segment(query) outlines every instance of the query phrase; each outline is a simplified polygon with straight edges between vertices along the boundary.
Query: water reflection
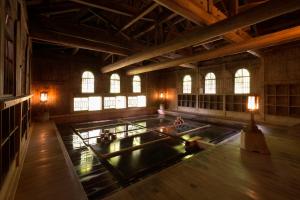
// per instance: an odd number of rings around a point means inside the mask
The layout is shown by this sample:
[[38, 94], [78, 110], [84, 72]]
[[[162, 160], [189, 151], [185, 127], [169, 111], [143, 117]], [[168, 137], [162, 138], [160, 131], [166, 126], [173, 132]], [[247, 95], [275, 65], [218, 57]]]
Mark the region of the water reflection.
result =
[[72, 139], [72, 143], [73, 149], [78, 149], [84, 146], [85, 146], [83, 142], [79, 136], [75, 135], [71, 136], [74, 137]]
[[89, 151], [85, 151], [81, 153], [80, 166], [80, 172], [83, 174], [90, 172], [92, 170], [93, 162], [93, 156]]
[[120, 150], [120, 141], [116, 141], [112, 143], [109, 145], [109, 152], [115, 152]]

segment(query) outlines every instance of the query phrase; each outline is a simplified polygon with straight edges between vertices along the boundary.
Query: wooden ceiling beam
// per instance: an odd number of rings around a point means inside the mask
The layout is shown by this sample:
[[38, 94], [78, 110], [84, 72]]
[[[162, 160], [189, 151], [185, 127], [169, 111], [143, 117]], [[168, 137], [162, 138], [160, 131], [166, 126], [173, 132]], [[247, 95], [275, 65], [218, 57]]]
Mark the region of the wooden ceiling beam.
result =
[[[100, 9], [106, 11], [121, 15], [129, 17], [134, 17], [136, 14], [129, 11], [130, 10], [120, 9], [116, 9], [115, 6], [111, 6], [111, 4], [109, 4], [104, 1], [85, 0], [70, 0], [70, 1], [87, 6], [94, 8]], [[142, 17], [141, 20], [150, 21], [155, 21], [154, 19]]]
[[249, 3], [246, 4], [238, 7], [238, 12], [245, 12], [247, 10], [257, 6], [270, 0], [264, 0], [262, 1], [261, 1]]
[[[207, 25], [211, 25], [217, 22], [222, 20], [227, 19], [227, 16], [221, 11], [216, 7], [214, 6], [212, 1], [202, 0], [191, 0], [188, 2], [185, 0], [154, 0], [158, 3], [164, 6], [182, 16], [199, 25], [203, 24]], [[224, 38], [232, 42], [238, 42], [246, 40], [252, 37], [247, 33], [241, 30], [235, 30], [235, 31], [228, 33], [224, 35]], [[236, 3], [237, 3], [236, 0], [229, 0]], [[256, 56], [259, 53], [255, 53]]]
[[172, 19], [178, 15], [176, 13], [172, 13], [174, 14], [169, 15], [166, 17], [160, 20], [159, 22], [149, 26], [150, 27], [146, 28], [142, 31], [134, 36], [135, 40], [136, 39], [140, 37], [146, 33], [152, 30], [154, 30], [157, 25], [160, 25]]
[[71, 36], [59, 34], [55, 32], [47, 31], [43, 29], [39, 29], [35, 28], [36, 29], [32, 29], [30, 33], [30, 37], [35, 41], [35, 40], [58, 45], [63, 46], [83, 49], [100, 52], [110, 53], [119, 55], [123, 56], [127, 56], [128, 55], [128, 51], [127, 50], [115, 47], [101, 43], [98, 43], [83, 39], [79, 38], [75, 38]]
[[131, 26], [136, 22], [145, 16], [152, 11], [157, 7], [158, 7], [158, 4], [154, 3], [153, 4], [147, 7], [146, 9], [136, 16], [124, 26], [122, 27], [120, 31], [124, 31], [125, 30]]
[[182, 58], [176, 59], [171, 61], [154, 64], [137, 68], [127, 71], [127, 75], [133, 75], [153, 71], [174, 67], [179, 66], [177, 65], [188, 63], [208, 60], [216, 58], [235, 54], [245, 52], [251, 49], [259, 49], [277, 45], [298, 40], [300, 39], [300, 26], [299, 26], [262, 36], [256, 37], [240, 43], [232, 44], [226, 46], [215, 50], [211, 50], [206, 52]]
[[300, 9], [300, 1], [288, 0], [284, 2], [280, 0], [273, 0], [259, 6], [255, 8], [239, 14], [233, 17], [221, 21], [204, 28], [199, 29], [160, 45], [151, 47], [141, 52], [125, 58], [112, 64], [103, 67], [101, 70], [104, 73], [110, 72], [119, 69], [123, 68], [132, 64], [140, 62], [144, 60], [150, 59], [170, 52], [197, 44], [213, 38], [219, 36], [223, 35], [238, 29], [249, 26], [280, 15]]

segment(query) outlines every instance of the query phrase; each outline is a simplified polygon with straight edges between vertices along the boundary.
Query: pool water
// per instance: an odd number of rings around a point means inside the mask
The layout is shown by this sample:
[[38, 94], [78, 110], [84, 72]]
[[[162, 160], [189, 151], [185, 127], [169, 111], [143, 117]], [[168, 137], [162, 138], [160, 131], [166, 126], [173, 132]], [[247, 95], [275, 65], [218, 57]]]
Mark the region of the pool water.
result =
[[[75, 168], [80, 176], [85, 176], [92, 173], [98, 183], [100, 179], [105, 183], [104, 179], [112, 181], [114, 188], [119, 188], [115, 185], [118, 180], [121, 188], [136, 181], [143, 177], [150, 175], [156, 171], [160, 170], [196, 153], [195, 151], [191, 151], [185, 147], [185, 143], [196, 139], [211, 143], [216, 144], [237, 133], [236, 129], [199, 122], [195, 121], [185, 120], [185, 124], [179, 127], [172, 126], [176, 117], [166, 116], [162, 117], [158, 116], [144, 116], [117, 120], [83, 123], [72, 125], [73, 134], [73, 148], [80, 147], [81, 150], [76, 150], [81, 158], [73, 162]], [[97, 170], [99, 163], [106, 168], [106, 171], [101, 168], [101, 173], [110, 173], [112, 177], [106, 175], [108, 178], [101, 179], [102, 174], [96, 176], [92, 170]], [[106, 131], [114, 135], [114, 137], [104, 141], [102, 135]], [[92, 191], [93, 196], [99, 186], [95, 187]], [[66, 147], [69, 144], [65, 143]]]

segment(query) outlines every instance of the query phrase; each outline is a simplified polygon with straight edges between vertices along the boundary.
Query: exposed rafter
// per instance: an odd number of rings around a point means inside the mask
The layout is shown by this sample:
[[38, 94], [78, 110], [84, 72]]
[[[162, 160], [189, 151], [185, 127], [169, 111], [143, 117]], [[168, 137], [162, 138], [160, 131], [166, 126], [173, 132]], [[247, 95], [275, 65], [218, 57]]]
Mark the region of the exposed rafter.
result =
[[154, 30], [157, 25], [160, 25], [172, 19], [178, 15], [176, 13], [172, 13], [174, 14], [169, 15], [161, 20], [159, 22], [149, 26], [150, 27], [148, 27], [143, 30], [139, 32], [141, 33], [136, 34], [134, 37], [136, 39], [140, 37], [146, 33], [152, 30]]
[[[212, 1], [202, 0], [191, 0], [187, 2], [186, 0], [154, 0], [158, 3], [166, 7], [176, 13], [190, 20], [197, 24], [200, 24], [211, 25], [217, 22], [222, 20], [227, 19], [227, 16], [221, 11], [216, 7], [214, 5]], [[238, 42], [246, 40], [252, 37], [247, 33], [241, 30], [240, 30], [232, 32], [228, 33], [227, 33], [223, 36], [228, 40], [234, 42]], [[236, 5], [237, 4], [236, 0], [231, 0], [232, 3], [233, 1]], [[259, 53], [253, 53], [256, 55]]]
[[141, 67], [134, 69], [128, 71], [127, 74], [130, 75], [138, 74], [167, 68], [177, 66], [183, 64], [192, 62], [203, 61], [220, 57], [239, 53], [244, 52], [251, 49], [258, 49], [293, 41], [300, 39], [300, 26], [292, 28], [262, 36], [250, 39], [248, 41], [242, 42], [235, 44], [231, 44], [221, 48], [215, 50], [211, 50], [206, 52], [187, 57], [181, 58], [166, 62], [159, 63]]
[[146, 8], [146, 9], [136, 16], [129, 22], [124, 26], [122, 27], [120, 31], [124, 31], [125, 30], [131, 26], [136, 22], [152, 11], [159, 5], [155, 3], [153, 3], [153, 4]]
[[183, 36], [160, 45], [149, 48], [146, 50], [136, 54], [123, 59], [110, 65], [105, 66], [100, 70], [104, 73], [110, 72], [130, 65], [136, 63], [171, 52], [176, 50], [194, 45], [200, 43], [218, 36], [226, 34], [235, 30], [240, 29], [265, 20], [287, 13], [300, 9], [300, 1], [287, 0], [283, 3], [279, 0], [273, 0], [259, 6], [255, 8], [239, 14], [235, 16], [214, 24], [202, 29], [194, 31]]
[[[80, 4], [94, 8], [100, 9], [103, 10], [117, 14], [126, 16], [130, 17], [134, 17], [135, 15], [135, 13], [132, 13], [127, 10], [125, 11], [126, 10], [117, 9], [112, 7], [104, 1], [98, 1], [96, 2], [92, 0], [71, 0], [69, 1], [75, 2], [79, 4]], [[154, 21], [153, 19], [147, 18], [142, 17], [141, 19], [147, 21]]]
[[128, 55], [128, 51], [127, 50], [115, 47], [105, 44], [101, 43], [101, 42], [97, 43], [94, 41], [90, 41], [85, 39], [72, 37], [71, 35], [63, 34], [59, 34], [61, 33], [51, 31], [47, 31], [43, 29], [35, 29], [31, 31], [30, 36], [33, 40], [43, 41], [48, 43], [57, 44], [63, 46], [77, 48], [85, 49], [100, 52], [110, 53], [124, 56]]

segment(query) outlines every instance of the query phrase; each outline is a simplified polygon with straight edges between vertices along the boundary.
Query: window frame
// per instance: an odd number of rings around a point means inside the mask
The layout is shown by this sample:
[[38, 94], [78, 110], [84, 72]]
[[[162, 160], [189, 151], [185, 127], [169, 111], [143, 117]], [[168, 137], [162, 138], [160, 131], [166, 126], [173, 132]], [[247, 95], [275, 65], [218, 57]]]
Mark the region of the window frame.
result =
[[183, 78], [183, 86], [182, 90], [183, 94], [191, 94], [192, 92], [192, 79], [191, 75], [185, 75]]
[[[246, 68], [238, 68], [240, 69], [236, 70], [234, 77], [234, 94], [249, 94], [251, 91], [251, 84], [250, 86], [251, 76], [250, 71]], [[244, 74], [245, 73], [247, 74]]]
[[94, 74], [90, 71], [85, 71], [82, 73], [81, 80], [82, 80], [81, 83], [81, 92], [84, 93], [94, 93], [95, 91], [95, 78]]
[[216, 77], [214, 73], [213, 72], [209, 72], [205, 75], [204, 88], [204, 94], [216, 94]]
[[132, 92], [135, 93], [141, 93], [141, 79], [139, 75], [134, 75], [132, 81]]
[[112, 73], [114, 74], [111, 74], [110, 79], [110, 93], [117, 94], [121, 92], [120, 75], [116, 73]]

